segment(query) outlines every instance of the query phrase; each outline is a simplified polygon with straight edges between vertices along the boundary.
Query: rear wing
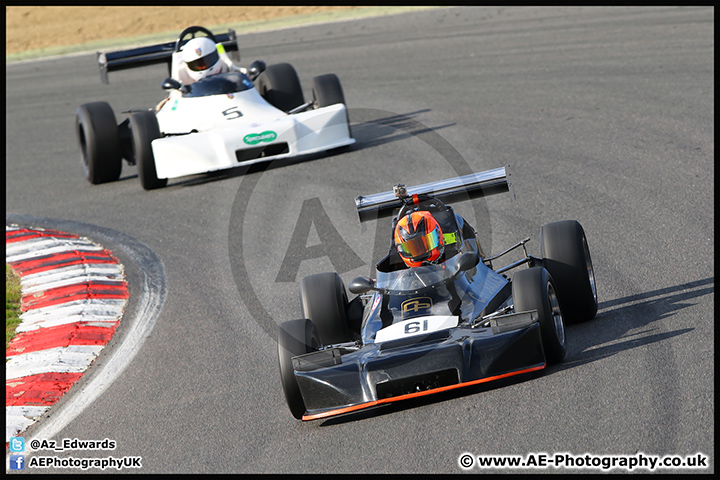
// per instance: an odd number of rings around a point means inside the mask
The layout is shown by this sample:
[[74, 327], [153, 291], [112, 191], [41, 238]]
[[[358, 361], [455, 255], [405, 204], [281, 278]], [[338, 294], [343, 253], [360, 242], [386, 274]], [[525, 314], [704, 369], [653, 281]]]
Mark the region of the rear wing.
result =
[[[97, 52], [97, 59], [99, 66], [101, 79], [104, 84], [109, 84], [108, 75], [109, 72], [140, 67], [162, 63], [167, 63], [170, 72], [172, 60], [172, 55], [177, 48], [178, 39], [175, 41], [136, 48], [105, 53], [101, 52]], [[227, 34], [214, 35], [216, 43], [223, 45], [225, 51], [239, 52], [239, 48], [235, 31], [230, 28]], [[237, 54], [235, 59], [239, 61], [239, 54]], [[183, 45], [188, 42], [186, 40]]]
[[[449, 203], [482, 197], [500, 193], [509, 192], [514, 197], [508, 166], [499, 168], [406, 188], [404, 194], [408, 196], [419, 195], [429, 195], [445, 203]], [[403, 206], [403, 201], [392, 191], [363, 196], [358, 196], [355, 200], [356, 208], [361, 222], [391, 216], [394, 210]]]

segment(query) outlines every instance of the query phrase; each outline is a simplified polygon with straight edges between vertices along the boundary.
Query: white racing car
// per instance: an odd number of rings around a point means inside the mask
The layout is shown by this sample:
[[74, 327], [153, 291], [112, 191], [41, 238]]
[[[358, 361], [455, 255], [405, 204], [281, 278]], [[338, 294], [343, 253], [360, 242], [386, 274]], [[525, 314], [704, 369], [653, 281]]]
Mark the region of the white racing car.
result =
[[[170, 94], [158, 107], [142, 110], [123, 111], [130, 116], [119, 124], [108, 102], [85, 103], [77, 110], [76, 129], [86, 178], [92, 185], [114, 181], [120, 177], [123, 157], [130, 165], [137, 165], [139, 178], [145, 190], [166, 186], [168, 179], [237, 167], [264, 161], [325, 151], [350, 145], [355, 142], [351, 135], [348, 114], [341, 85], [335, 73], [313, 77], [312, 100], [306, 102], [295, 69], [288, 63], [268, 65], [258, 59], [247, 69], [238, 67], [234, 60], [239, 60], [237, 39], [234, 30], [216, 36], [203, 27], [193, 26], [184, 30], [176, 41], [127, 50], [97, 54], [103, 83], [108, 83], [108, 72], [168, 62], [170, 76], [161, 85]], [[223, 73], [207, 76], [189, 84], [183, 75], [187, 60], [183, 58], [183, 46], [195, 38], [198, 32], [210, 38], [217, 48], [217, 57], [228, 66]]]

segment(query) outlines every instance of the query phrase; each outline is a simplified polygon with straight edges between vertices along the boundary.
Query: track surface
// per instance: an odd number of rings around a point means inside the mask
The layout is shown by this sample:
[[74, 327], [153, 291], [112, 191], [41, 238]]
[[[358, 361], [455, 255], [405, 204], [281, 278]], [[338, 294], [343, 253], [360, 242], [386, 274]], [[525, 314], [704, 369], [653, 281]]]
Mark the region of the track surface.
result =
[[[105, 100], [117, 111], [152, 106], [164, 95], [159, 86], [167, 71], [161, 66], [111, 74], [109, 86], [101, 84], [93, 55], [9, 65], [6, 73], [7, 117], [6, 209], [8, 213], [69, 220], [120, 231], [154, 250], [165, 266], [169, 292], [157, 323], [127, 370], [55, 438], [115, 439], [114, 457], [142, 456], [143, 472], [364, 473], [460, 472], [458, 455], [551, 453], [710, 455], [710, 472], [714, 471], [714, 36], [714, 9], [708, 8], [456, 8], [243, 36], [243, 64], [260, 57], [269, 63], [290, 62], [296, 67], [308, 96], [312, 76], [333, 71], [342, 81], [357, 143], [346, 152], [229, 175], [198, 176], [149, 193], [141, 190], [135, 168], [124, 165], [120, 182], [92, 187], [83, 179], [74, 132], [74, 112], [81, 103]], [[417, 184], [511, 164], [517, 200], [502, 195], [455, 206], [477, 228], [487, 251], [496, 252], [529, 235], [531, 253], [539, 254], [538, 234], [541, 224], [574, 217], [585, 226], [595, 266], [601, 308], [595, 321], [568, 328], [569, 352], [565, 363], [538, 377], [495, 388], [473, 388], [340, 419], [302, 423], [293, 419], [286, 407], [279, 380], [272, 324], [299, 317], [298, 282], [304, 275], [337, 269], [345, 281], [369, 273], [374, 250], [386, 250], [391, 234], [383, 223], [379, 247], [375, 247], [375, 223], [361, 227], [354, 211], [354, 196], [389, 190], [394, 183]], [[290, 244], [300, 217], [314, 220], [304, 243]], [[73, 451], [57, 456], [104, 457], [110, 453]], [[317, 254], [311, 247], [324, 242], [331, 255], [302, 261]]]

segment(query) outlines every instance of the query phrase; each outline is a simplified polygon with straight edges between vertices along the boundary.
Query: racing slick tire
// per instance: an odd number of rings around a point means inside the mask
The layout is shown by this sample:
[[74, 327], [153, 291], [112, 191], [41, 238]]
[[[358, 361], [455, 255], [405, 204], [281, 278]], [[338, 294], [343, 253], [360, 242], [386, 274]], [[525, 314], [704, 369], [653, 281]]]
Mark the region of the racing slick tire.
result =
[[299, 319], [282, 323], [278, 327], [277, 345], [278, 349], [278, 358], [282, 385], [288, 406], [293, 416], [297, 419], [301, 419], [306, 409], [294, 372], [292, 357], [312, 352], [320, 348], [320, 340], [317, 330], [311, 321], [307, 319]]
[[287, 112], [305, 103], [303, 93], [299, 79], [294, 67], [287, 63], [281, 63], [279, 64], [269, 65], [261, 75], [256, 79], [256, 88], [263, 98], [275, 107], [285, 112]]
[[122, 166], [122, 156], [117, 123], [112, 109], [107, 102], [93, 102], [79, 106], [76, 115], [76, 133], [81, 148], [83, 167], [85, 176], [91, 184], [100, 184], [119, 180]]
[[[338, 77], [334, 74], [325, 74], [313, 78], [312, 95], [316, 108], [320, 108], [339, 103], [346, 105], [343, 91]], [[348, 129], [348, 135], [352, 137], [348, 111], [346, 110], [346, 121]]]
[[537, 310], [539, 321], [543, 348], [548, 364], [559, 363], [564, 359], [567, 350], [564, 321], [553, 278], [545, 268], [539, 267], [534, 267], [517, 272], [512, 278], [512, 292], [515, 312], [520, 312], [532, 310]]
[[303, 278], [300, 285], [300, 294], [303, 316], [311, 320], [317, 328], [323, 345], [330, 345], [352, 341], [346, 318], [346, 310], [348, 306], [347, 293], [343, 282], [337, 273], [322, 273]]
[[313, 82], [312, 91], [313, 99], [319, 109], [320, 108], [339, 103], [345, 104], [344, 94], [338, 78], [335, 74], [325, 74], [313, 78]]
[[158, 123], [154, 113], [150, 111], [134, 112], [130, 117], [130, 128], [135, 162], [138, 168], [138, 175], [142, 186], [145, 190], [149, 190], [164, 187], [167, 183], [167, 179], [158, 179], [156, 171], [154, 158], [151, 143], [154, 140], [161, 137]]
[[598, 303], [594, 272], [585, 233], [580, 223], [574, 220], [568, 220], [548, 224], [541, 227], [540, 242], [543, 265], [550, 273], [557, 287], [557, 292], [567, 323], [576, 323], [590, 320], [597, 314]]

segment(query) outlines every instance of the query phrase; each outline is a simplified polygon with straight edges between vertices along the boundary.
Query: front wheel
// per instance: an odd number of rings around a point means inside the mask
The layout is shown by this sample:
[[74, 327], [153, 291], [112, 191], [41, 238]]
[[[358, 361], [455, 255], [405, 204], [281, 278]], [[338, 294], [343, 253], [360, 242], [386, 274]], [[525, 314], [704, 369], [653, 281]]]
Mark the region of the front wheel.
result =
[[543, 226], [540, 235], [541, 253], [544, 267], [549, 271], [555, 282], [559, 299], [568, 322], [583, 322], [591, 319], [597, 314], [598, 302], [594, 271], [586, 238], [584, 231], [580, 223], [574, 220], [568, 220], [551, 223]]
[[292, 361], [292, 357], [312, 352], [320, 348], [320, 341], [316, 328], [309, 319], [299, 319], [282, 323], [278, 327], [277, 347], [281, 381], [288, 406], [293, 416], [300, 420], [306, 411], [306, 407], [295, 376]]
[[512, 292], [515, 312], [536, 310], [538, 314], [543, 347], [548, 363], [557, 363], [562, 361], [566, 354], [566, 347], [565, 326], [553, 279], [547, 270], [541, 267], [534, 267], [517, 272], [512, 279]]
[[[316, 108], [320, 108], [340, 103], [346, 105], [343, 91], [338, 77], [334, 74], [325, 74], [313, 78], [313, 85], [312, 90], [313, 100]], [[348, 112], [346, 107], [346, 120], [348, 131], [348, 136], [352, 138], [352, 134]]]
[[82, 164], [85, 176], [91, 184], [99, 184], [119, 180], [122, 166], [122, 158], [118, 128], [114, 114], [109, 104], [105, 102], [94, 102], [81, 105], [78, 109], [76, 115], [76, 132], [81, 151]]
[[269, 103], [278, 109], [287, 112], [305, 103], [303, 93], [297, 73], [292, 65], [285, 63], [281, 63], [268, 66], [263, 73], [258, 76], [256, 80], [256, 87], [261, 96]]
[[346, 318], [346, 310], [348, 306], [347, 295], [343, 281], [338, 274], [333, 272], [317, 274], [303, 278], [300, 285], [300, 291], [301, 305], [304, 317], [310, 319], [318, 329], [320, 338], [324, 345], [330, 345], [352, 341]]
[[151, 144], [153, 140], [161, 137], [158, 123], [154, 113], [147, 111], [133, 113], [130, 118], [130, 127], [132, 139], [133, 151], [141, 184], [145, 190], [149, 190], [164, 187], [167, 183], [167, 179], [158, 179], [156, 171], [155, 162]]
[[344, 94], [338, 78], [335, 74], [325, 74], [313, 78], [313, 84], [312, 91], [313, 99], [319, 109], [320, 108], [338, 103], [345, 104]]

